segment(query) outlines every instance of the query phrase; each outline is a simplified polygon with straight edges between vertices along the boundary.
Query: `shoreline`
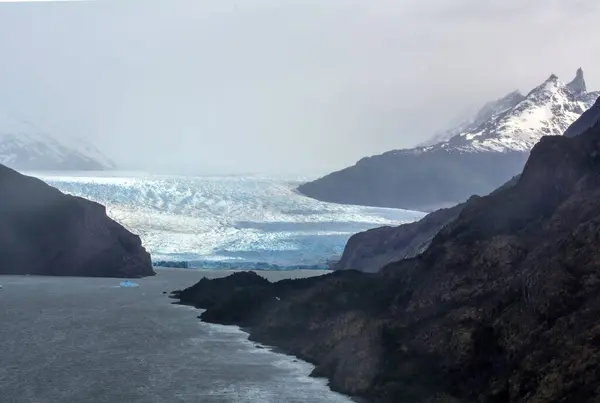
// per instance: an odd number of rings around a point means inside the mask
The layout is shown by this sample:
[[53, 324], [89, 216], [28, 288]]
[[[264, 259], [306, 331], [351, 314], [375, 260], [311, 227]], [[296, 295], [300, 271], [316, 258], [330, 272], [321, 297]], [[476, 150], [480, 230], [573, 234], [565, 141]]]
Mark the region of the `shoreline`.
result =
[[[347, 303], [355, 304], [359, 301], [355, 299], [337, 302], [325, 309], [329, 297], [346, 299], [347, 286], [354, 288], [363, 286], [375, 295], [374, 305], [378, 305], [390, 296], [388, 284], [383, 288], [377, 286], [374, 275], [348, 271], [327, 273], [323, 275], [277, 281], [276, 279], [264, 279], [260, 274], [246, 271], [215, 279], [202, 279], [187, 289], [171, 291], [170, 297], [174, 304], [190, 306], [200, 310], [198, 317], [202, 322], [226, 326], [234, 326], [247, 334], [248, 340], [313, 365], [311, 377], [325, 379], [330, 390], [344, 395], [356, 402], [376, 402], [380, 395], [372, 390], [382, 358], [378, 345], [378, 320], [369, 318], [367, 311], [344, 314], [337, 318], [346, 324], [340, 330], [335, 323], [319, 319], [323, 315], [333, 320], [336, 315], [330, 316], [330, 308], [339, 313]], [[363, 352], [367, 358], [359, 358], [355, 355], [345, 352], [348, 348]], [[306, 298], [315, 287], [321, 289], [320, 296]], [[341, 350], [336, 347], [343, 338], [348, 341]], [[340, 367], [336, 362], [341, 359], [345, 361]], [[299, 307], [298, 298], [302, 301]]]
[[[282, 347], [270, 344], [262, 341], [256, 338], [252, 328], [231, 324], [232, 325], [209, 322], [202, 319], [201, 316], [207, 309], [197, 308], [193, 305], [180, 302], [172, 302], [173, 305], [188, 307], [199, 313], [196, 319], [205, 324], [230, 328], [234, 328], [242, 332], [246, 335], [246, 339], [250, 342], [257, 348], [266, 350], [272, 353], [284, 355], [291, 358], [295, 361], [301, 361], [311, 366], [312, 370], [310, 374], [306, 375], [310, 378], [320, 379], [325, 381], [328, 388], [333, 392], [343, 395], [355, 403], [371, 403], [371, 401], [363, 397], [351, 395], [342, 390], [338, 390], [332, 386], [330, 377], [324, 376], [315, 376], [313, 373], [319, 363], [317, 362], [313, 362], [307, 357], [300, 356]], [[169, 298], [177, 299], [170, 294]]]
[[[358, 403], [371, 403], [372, 401], [364, 397], [350, 394], [343, 390], [336, 388], [332, 383], [331, 377], [324, 375], [315, 375], [314, 373], [320, 363], [310, 359], [309, 357], [298, 354], [274, 343], [270, 343], [266, 340], [257, 337], [255, 330], [250, 326], [243, 326], [235, 324], [227, 324], [207, 321], [202, 319], [202, 315], [208, 309], [196, 307], [194, 304], [183, 302], [176, 293], [180, 290], [176, 290], [169, 293], [168, 298], [172, 300], [171, 304], [174, 305], [187, 307], [197, 312], [196, 319], [204, 324], [236, 329], [244, 333], [246, 339], [250, 342], [257, 348], [264, 349], [272, 353], [284, 355], [291, 358], [295, 361], [301, 361], [311, 366], [311, 372], [306, 375], [310, 378], [323, 380], [329, 390], [347, 397], [351, 402]], [[290, 272], [297, 272], [298, 276], [292, 277], [283, 275], [281, 279], [273, 280], [268, 280], [274, 283], [284, 280], [297, 280], [306, 279], [312, 277], [320, 277], [332, 273], [334, 270], [320, 270], [308, 269], [286, 270], [221, 270], [199, 269], [187, 269], [177, 268], [177, 270], [182, 272], [197, 271], [223, 274], [223, 277], [216, 277], [206, 278], [212, 281], [218, 278], [226, 278], [235, 273], [241, 273], [250, 271], [261, 277], [261, 273], [268, 272], [274, 274], [290, 274]], [[170, 268], [164, 268], [160, 270], [173, 270]], [[302, 275], [303, 273], [312, 275], [310, 276]]]
[[[299, 356], [289, 351], [284, 348], [264, 343], [254, 337], [251, 328], [246, 328], [234, 325], [220, 325], [223, 326], [232, 326], [237, 328], [248, 335], [248, 340], [263, 348], [265, 348], [272, 352], [282, 354], [304, 362], [311, 365], [314, 371], [319, 363], [313, 362], [306, 357]], [[327, 387], [332, 391], [343, 395], [347, 397], [352, 401], [356, 403], [371, 403], [367, 398], [348, 394], [342, 390], [338, 390], [332, 386], [330, 377], [324, 375], [320, 376], [316, 376], [311, 373], [308, 376], [312, 378], [326, 380]], [[209, 321], [204, 323], [210, 323]]]

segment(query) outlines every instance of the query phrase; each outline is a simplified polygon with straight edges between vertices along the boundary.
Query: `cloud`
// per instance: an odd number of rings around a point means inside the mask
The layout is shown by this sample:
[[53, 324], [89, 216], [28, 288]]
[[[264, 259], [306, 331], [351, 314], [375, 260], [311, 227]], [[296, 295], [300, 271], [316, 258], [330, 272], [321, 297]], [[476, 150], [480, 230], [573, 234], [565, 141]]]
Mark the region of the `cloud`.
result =
[[580, 65], [584, 68], [589, 87], [599, 87], [600, 28], [595, 20], [599, 6], [596, 1], [530, 0], [486, 0], [393, 0], [215, 1], [177, 0], [164, 2], [98, 2], [22, 5], [0, 5], [0, 51], [6, 61], [0, 67], [0, 106], [41, 121], [58, 134], [78, 135], [92, 140], [125, 167], [185, 170], [191, 172], [322, 172], [350, 165], [363, 156], [416, 144], [459, 114], [516, 88], [527, 91], [553, 73], [568, 81]]

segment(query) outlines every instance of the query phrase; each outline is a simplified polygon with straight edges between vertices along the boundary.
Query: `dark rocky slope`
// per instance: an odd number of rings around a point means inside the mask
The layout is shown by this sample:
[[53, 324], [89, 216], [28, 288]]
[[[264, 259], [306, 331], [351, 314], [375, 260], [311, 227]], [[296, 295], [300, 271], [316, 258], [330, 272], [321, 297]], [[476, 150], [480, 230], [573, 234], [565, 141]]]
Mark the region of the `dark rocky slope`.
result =
[[0, 274], [27, 274], [100, 277], [129, 277], [133, 278], [154, 275], [150, 257], [142, 245], [139, 237], [131, 233], [106, 215], [105, 207], [97, 203], [81, 198], [63, 194], [58, 190], [37, 179], [23, 175], [0, 164]]
[[466, 203], [462, 203], [453, 207], [437, 210], [427, 215], [418, 221], [397, 226], [384, 226], [357, 233], [350, 237], [344, 248], [341, 259], [333, 265], [333, 270], [356, 270], [366, 272], [376, 272], [389, 263], [403, 259], [414, 257], [426, 250], [435, 235], [445, 226], [456, 219]]
[[[418, 221], [397, 226], [380, 227], [355, 234], [347, 242], [340, 260], [333, 265], [333, 270], [355, 270], [367, 272], [376, 272], [386, 265], [396, 261], [417, 256], [428, 248], [435, 235], [443, 228], [455, 220], [466, 205], [476, 202], [479, 196], [473, 196], [468, 200], [453, 207], [437, 210], [430, 213]], [[494, 193], [515, 185], [521, 175], [517, 175], [493, 192]]]
[[[477, 198], [473, 196], [468, 201], [455, 206], [434, 211], [418, 221], [394, 227], [389, 226], [376, 228], [353, 235], [346, 244], [341, 258], [334, 266], [334, 270], [345, 270], [350, 269], [368, 272], [377, 272], [386, 264], [403, 259], [413, 257], [424, 251], [429, 245], [434, 236], [444, 227], [456, 219], [466, 204]], [[600, 122], [600, 98], [598, 98], [593, 106], [588, 110], [565, 131], [564, 136], [569, 137], [574, 137]], [[494, 191], [494, 193], [516, 184], [520, 177], [520, 173]]]
[[577, 137], [547, 136], [535, 146], [518, 182], [467, 204], [457, 219], [445, 226], [433, 239], [429, 248], [417, 257], [390, 264], [374, 275], [351, 270], [334, 272], [326, 276], [269, 283], [252, 274], [244, 274], [248, 287], [240, 286], [241, 274], [219, 281], [220, 292], [207, 294], [217, 282], [204, 280], [192, 291], [179, 294], [182, 302], [209, 309], [201, 315], [204, 321], [244, 326], [253, 339], [279, 347], [317, 365], [313, 375], [329, 377], [333, 389], [365, 397], [374, 402], [522, 402], [539, 403], [600, 401], [600, 286], [600, 125]]
[[600, 120], [600, 98], [598, 98], [593, 106], [589, 109], [584, 112], [581, 117], [571, 124], [567, 129], [564, 134], [567, 137], [573, 137], [578, 135], [584, 131], [598, 123]]
[[[377, 272], [388, 263], [416, 256], [427, 248], [435, 235], [448, 224], [456, 219], [466, 204], [477, 198], [473, 196], [468, 201], [449, 208], [439, 209], [427, 215], [419, 221], [394, 227], [390, 226], [376, 228], [353, 235], [346, 244], [341, 258], [334, 266], [334, 270], [356, 270], [368, 272]], [[600, 122], [600, 98], [598, 98], [594, 105], [588, 110], [565, 131], [564, 136], [569, 137], [574, 137]], [[516, 184], [520, 177], [520, 173], [494, 191], [494, 193]]]

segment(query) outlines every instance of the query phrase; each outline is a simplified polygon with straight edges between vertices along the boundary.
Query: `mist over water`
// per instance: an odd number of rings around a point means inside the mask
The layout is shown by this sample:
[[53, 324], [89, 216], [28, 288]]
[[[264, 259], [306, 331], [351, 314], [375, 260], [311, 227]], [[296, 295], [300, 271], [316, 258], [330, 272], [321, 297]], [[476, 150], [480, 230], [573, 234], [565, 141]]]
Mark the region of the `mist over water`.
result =
[[386, 225], [397, 225], [419, 219], [424, 213], [403, 210], [341, 205], [321, 202], [302, 196], [293, 189], [306, 178], [288, 178], [261, 176], [190, 177], [123, 173], [75, 174], [64, 175], [34, 174], [62, 191], [96, 201], [107, 206], [108, 214], [133, 232], [139, 234], [154, 260], [185, 260], [197, 267], [235, 267], [250, 268], [267, 265], [283, 269], [300, 265], [323, 267], [326, 261], [340, 255], [348, 238], [353, 234], [371, 228]]

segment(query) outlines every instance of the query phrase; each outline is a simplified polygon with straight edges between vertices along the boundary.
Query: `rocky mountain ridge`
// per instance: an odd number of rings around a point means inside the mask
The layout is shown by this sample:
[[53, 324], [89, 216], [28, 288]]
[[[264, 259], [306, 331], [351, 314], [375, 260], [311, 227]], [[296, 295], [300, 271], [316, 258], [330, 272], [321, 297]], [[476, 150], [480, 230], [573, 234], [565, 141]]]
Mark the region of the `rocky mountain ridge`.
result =
[[251, 339], [275, 346], [317, 365], [312, 375], [328, 377], [332, 389], [365, 398], [372, 402], [459, 403], [482, 402], [547, 403], [570, 402], [589, 403], [600, 400], [600, 341], [600, 254], [597, 247], [600, 237], [600, 124], [596, 124], [577, 137], [545, 136], [535, 145], [521, 175], [512, 183], [487, 196], [475, 198], [464, 206], [458, 217], [441, 230], [422, 254], [387, 265], [380, 273], [370, 274], [349, 270], [311, 278], [270, 283], [253, 273], [237, 273], [225, 279], [200, 281], [195, 287], [174, 294], [182, 302], [207, 310], [200, 316], [207, 322], [239, 325], [250, 331]]
[[[478, 197], [474, 196], [467, 201], [450, 208], [441, 209], [433, 212], [416, 222], [405, 224], [395, 227], [381, 227], [358, 233], [352, 236], [347, 243], [341, 258], [334, 266], [334, 270], [347, 270], [351, 269], [368, 272], [376, 272], [389, 263], [416, 256], [426, 250], [434, 236], [457, 218], [466, 205], [475, 201]], [[600, 122], [600, 96], [593, 106], [589, 109], [565, 131], [564, 136], [569, 137], [574, 137]], [[501, 187], [495, 190], [492, 194], [514, 185], [518, 182], [521, 175], [517, 175]]]

